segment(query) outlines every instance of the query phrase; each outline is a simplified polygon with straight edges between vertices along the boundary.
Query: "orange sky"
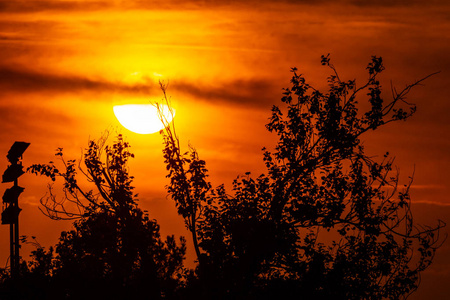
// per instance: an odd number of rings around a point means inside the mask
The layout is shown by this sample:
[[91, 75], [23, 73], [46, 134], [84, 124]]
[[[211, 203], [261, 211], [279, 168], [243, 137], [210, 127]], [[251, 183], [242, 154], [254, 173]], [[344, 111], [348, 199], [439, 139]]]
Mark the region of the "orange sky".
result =
[[[441, 72], [413, 90], [408, 99], [417, 104], [418, 112], [411, 120], [388, 127], [365, 138], [369, 153], [381, 155], [387, 150], [394, 154], [404, 180], [416, 170], [412, 191], [413, 207], [417, 221], [432, 224], [437, 217], [450, 223], [449, 174], [450, 125], [448, 92], [450, 65], [450, 3], [444, 0], [424, 1], [365, 1], [361, 0], [333, 1], [269, 1], [183, 1], [179, 0], [157, 1], [34, 1], [0, 0], [0, 157], [17, 140], [32, 143], [24, 155], [24, 166], [54, 160], [54, 149], [63, 147], [68, 157], [79, 158], [89, 138], [98, 138], [105, 129], [121, 130], [131, 144], [136, 157], [130, 166], [142, 207], [159, 221], [164, 234], [183, 232], [183, 224], [170, 201], [166, 200], [161, 138], [158, 134], [138, 135], [121, 128], [111, 109], [115, 104], [156, 101], [161, 98], [154, 73], [161, 74], [169, 83], [169, 93], [177, 110], [176, 122], [183, 144], [192, 143], [206, 161], [214, 184], [229, 183], [237, 175], [249, 171], [257, 174], [263, 171], [261, 147], [273, 145], [274, 139], [264, 129], [270, 107], [281, 98], [281, 88], [288, 86], [290, 68], [296, 66], [316, 88], [326, 87], [327, 69], [320, 66], [320, 55], [331, 53], [333, 63], [345, 79], [366, 79], [365, 68], [372, 55], [382, 56], [387, 69], [381, 77], [388, 99], [390, 80], [400, 88], [435, 71]], [[39, 213], [37, 206], [46, 189], [46, 180], [25, 173], [18, 181], [26, 189], [18, 201], [23, 210], [20, 216], [20, 234], [35, 235], [44, 246], [55, 244], [60, 231], [71, 225], [48, 220]], [[423, 274], [422, 285], [412, 299], [439, 299], [450, 293], [450, 245], [448, 241], [437, 255], [434, 265]], [[0, 226], [0, 266], [4, 265], [9, 254], [9, 226]], [[0, 159], [0, 170], [6, 169], [7, 159]], [[1, 184], [1, 194], [11, 184]]]

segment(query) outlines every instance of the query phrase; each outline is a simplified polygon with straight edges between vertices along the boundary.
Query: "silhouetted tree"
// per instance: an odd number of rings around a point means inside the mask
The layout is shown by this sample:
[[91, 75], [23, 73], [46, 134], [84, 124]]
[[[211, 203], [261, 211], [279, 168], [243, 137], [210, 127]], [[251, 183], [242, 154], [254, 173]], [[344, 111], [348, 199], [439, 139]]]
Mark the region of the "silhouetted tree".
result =
[[[137, 195], [133, 194], [132, 177], [128, 172], [127, 162], [133, 155], [129, 150], [129, 145], [120, 134], [111, 146], [106, 145], [106, 136], [97, 141], [90, 141], [84, 157], [85, 168], [77, 168], [75, 160], [65, 160], [61, 149], [57, 150], [56, 156], [60, 158], [63, 166], [63, 172], [53, 163], [31, 165], [29, 172], [47, 176], [54, 181], [62, 177], [64, 194], [62, 200], [58, 200], [50, 185], [48, 195], [41, 200], [44, 213], [54, 219], [75, 219], [73, 230], [62, 232], [57, 245], [48, 251], [40, 247], [33, 253], [33, 259], [22, 277], [31, 276], [42, 281], [41, 291], [47, 299], [135, 299], [139, 298], [148, 299], [173, 298], [181, 286], [181, 279], [184, 275], [183, 261], [185, 256], [185, 241], [183, 237], [178, 244], [173, 236], [168, 236], [165, 242], [161, 239], [157, 222], [151, 219], [137, 205]], [[78, 172], [96, 187], [92, 190], [86, 191], [78, 181]]]
[[[174, 125], [161, 118], [165, 123], [163, 153], [170, 180], [168, 191], [191, 233], [199, 264], [196, 271], [197, 281], [190, 282], [200, 288], [196, 297], [229, 299], [403, 299], [418, 288], [420, 273], [430, 265], [436, 250], [443, 243], [438, 233], [445, 224], [441, 221], [434, 227], [416, 225], [411, 214], [410, 188], [413, 178], [400, 189], [398, 172], [393, 171], [393, 158], [387, 153], [378, 158], [367, 156], [361, 139], [363, 134], [395, 121], [405, 120], [415, 113], [417, 107], [404, 99], [410, 90], [428, 77], [407, 86], [399, 92], [392, 88], [392, 100], [385, 102], [377, 76], [384, 70], [381, 58], [374, 56], [368, 66], [368, 80], [358, 86], [355, 80], [343, 81], [327, 56], [322, 56], [321, 64], [331, 69], [332, 74], [328, 79], [329, 90], [324, 93], [309, 85], [296, 68], [292, 69], [291, 86], [284, 91], [280, 106], [273, 106], [267, 129], [278, 136], [278, 142], [273, 150], [263, 149], [267, 173], [255, 178], [249, 173], [234, 180], [231, 194], [227, 193], [223, 185], [213, 189], [207, 179], [206, 165], [192, 146], [185, 154], [181, 151]], [[166, 87], [161, 84], [164, 95], [163, 101], [170, 102], [165, 93]]]

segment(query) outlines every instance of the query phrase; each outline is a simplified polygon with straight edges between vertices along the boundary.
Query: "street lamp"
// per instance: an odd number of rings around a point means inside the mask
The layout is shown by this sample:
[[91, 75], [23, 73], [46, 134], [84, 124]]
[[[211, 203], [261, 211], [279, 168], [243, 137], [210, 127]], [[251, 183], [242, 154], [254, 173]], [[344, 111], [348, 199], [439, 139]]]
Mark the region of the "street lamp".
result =
[[20, 160], [24, 152], [29, 147], [30, 143], [16, 141], [10, 149], [6, 157], [10, 163], [10, 164], [4, 172], [2, 176], [2, 183], [10, 182], [14, 182], [14, 185], [6, 190], [2, 198], [3, 202], [3, 210], [1, 214], [1, 220], [4, 225], [10, 225], [10, 256], [11, 276], [17, 276], [19, 265], [19, 250], [20, 246], [19, 241], [19, 224], [18, 217], [21, 210], [18, 206], [18, 200], [19, 196], [25, 188], [18, 186], [18, 178], [24, 173], [22, 164]]

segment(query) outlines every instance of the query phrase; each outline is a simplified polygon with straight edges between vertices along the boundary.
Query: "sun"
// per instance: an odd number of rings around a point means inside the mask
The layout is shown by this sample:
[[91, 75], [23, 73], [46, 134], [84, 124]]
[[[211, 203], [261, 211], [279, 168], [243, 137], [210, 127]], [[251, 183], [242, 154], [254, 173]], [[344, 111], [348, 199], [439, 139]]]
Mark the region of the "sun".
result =
[[[126, 104], [124, 105], [117, 105], [113, 107], [114, 114], [123, 127], [131, 131], [140, 134], [152, 134], [165, 128], [159, 117], [156, 105], [150, 104]], [[175, 114], [175, 110], [165, 105], [160, 105], [162, 113], [168, 124], [172, 119]]]

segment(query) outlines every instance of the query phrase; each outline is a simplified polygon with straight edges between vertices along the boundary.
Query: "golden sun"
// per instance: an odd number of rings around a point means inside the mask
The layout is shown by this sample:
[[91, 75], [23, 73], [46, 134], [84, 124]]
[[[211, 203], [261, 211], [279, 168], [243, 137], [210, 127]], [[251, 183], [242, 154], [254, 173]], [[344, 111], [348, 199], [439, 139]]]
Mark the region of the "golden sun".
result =
[[[164, 129], [164, 124], [161, 122], [156, 105], [150, 104], [128, 104], [124, 105], [117, 105], [113, 107], [114, 113], [119, 122], [127, 129], [138, 134], [149, 134], [157, 132]], [[174, 109], [169, 109], [169, 107], [165, 105], [160, 105], [162, 114], [166, 121], [170, 124], [175, 113]], [[173, 114], [172, 116], [171, 110], [172, 110]]]

